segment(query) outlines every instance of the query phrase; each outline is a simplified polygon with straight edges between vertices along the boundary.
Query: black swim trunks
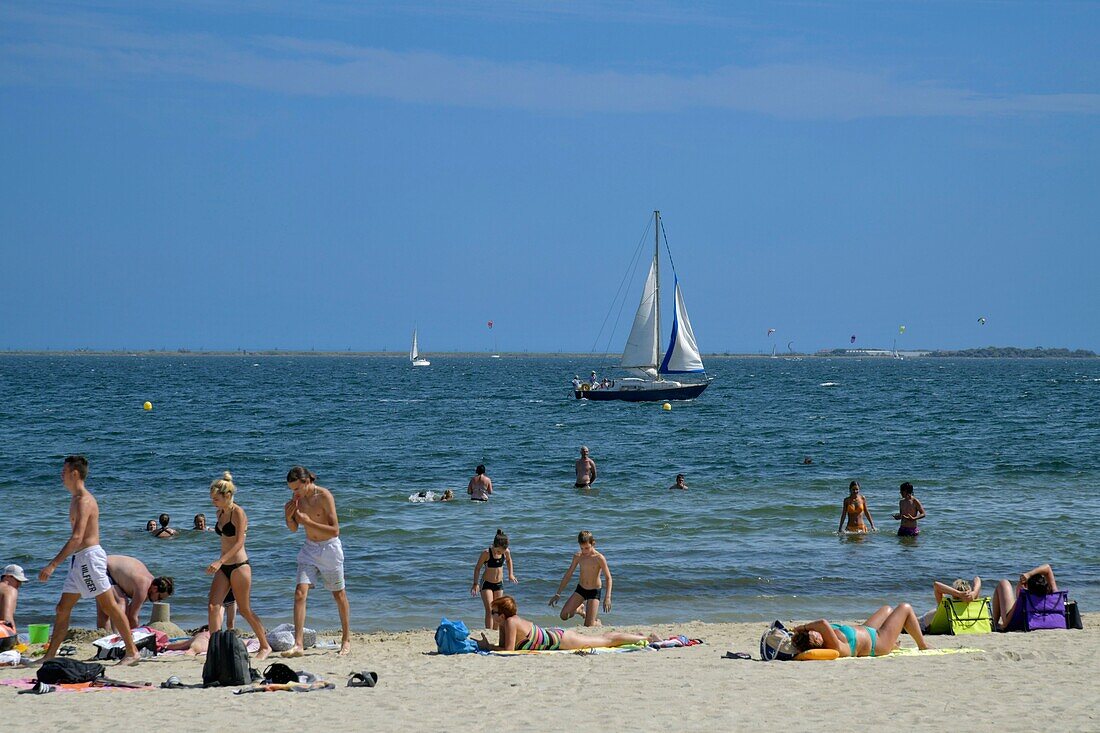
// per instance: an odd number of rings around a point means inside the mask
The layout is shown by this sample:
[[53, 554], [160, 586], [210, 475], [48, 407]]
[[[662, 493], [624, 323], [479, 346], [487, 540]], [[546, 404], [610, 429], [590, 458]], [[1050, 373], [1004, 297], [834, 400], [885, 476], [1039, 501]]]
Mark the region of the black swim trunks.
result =
[[503, 587], [502, 583], [498, 582], [493, 582], [483, 581], [481, 588], [482, 591], [488, 590], [495, 591], [502, 591]]
[[602, 588], [589, 589], [585, 588], [578, 584], [576, 587], [574, 592], [581, 596], [585, 601], [592, 600], [600, 600]]

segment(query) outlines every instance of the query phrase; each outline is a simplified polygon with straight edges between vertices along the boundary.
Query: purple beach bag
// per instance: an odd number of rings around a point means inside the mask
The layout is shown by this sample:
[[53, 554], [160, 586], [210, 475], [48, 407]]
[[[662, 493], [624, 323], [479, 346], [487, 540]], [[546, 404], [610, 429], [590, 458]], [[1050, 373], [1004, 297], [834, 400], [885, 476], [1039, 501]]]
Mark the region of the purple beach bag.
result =
[[1059, 591], [1041, 595], [1037, 595], [1024, 590], [1018, 598], [1011, 618], [1006, 631], [1032, 631], [1044, 629], [1067, 629], [1065, 605], [1068, 595], [1068, 591]]

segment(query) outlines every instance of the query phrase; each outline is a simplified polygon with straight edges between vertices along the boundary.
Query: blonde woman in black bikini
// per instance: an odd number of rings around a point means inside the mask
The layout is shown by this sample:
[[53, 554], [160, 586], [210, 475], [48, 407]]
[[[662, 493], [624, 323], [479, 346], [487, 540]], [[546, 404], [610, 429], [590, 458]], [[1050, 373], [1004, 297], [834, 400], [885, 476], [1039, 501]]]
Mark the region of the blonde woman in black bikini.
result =
[[480, 649], [496, 651], [544, 651], [584, 649], [598, 647], [610, 647], [634, 644], [644, 641], [659, 642], [661, 638], [654, 634], [643, 635], [615, 632], [596, 635], [586, 635], [570, 629], [554, 628], [543, 628], [519, 616], [514, 599], [507, 595], [492, 601], [491, 612], [498, 622], [499, 634], [497, 645], [490, 643], [483, 632], [479, 642]]
[[[503, 566], [507, 564], [509, 582], [518, 583], [515, 573], [507, 535], [498, 528], [491, 547], [482, 551], [474, 568], [474, 581], [470, 591], [472, 596], [481, 595], [485, 611], [485, 627], [494, 631], [497, 627], [490, 608], [492, 601], [503, 596]], [[480, 569], [484, 566], [485, 570], [483, 577]], [[479, 577], [481, 581], [480, 590], [478, 586]]]
[[223, 605], [228, 594], [232, 592], [241, 615], [246, 619], [260, 643], [260, 648], [256, 656], [257, 661], [266, 658], [272, 650], [266, 639], [266, 633], [261, 621], [250, 606], [251, 570], [246, 551], [244, 547], [248, 522], [244, 509], [234, 502], [235, 487], [230, 473], [226, 471], [220, 479], [214, 481], [210, 487], [211, 502], [218, 509], [214, 530], [221, 538], [221, 556], [206, 568], [206, 573], [213, 576], [208, 602], [208, 620], [211, 633], [220, 630]]

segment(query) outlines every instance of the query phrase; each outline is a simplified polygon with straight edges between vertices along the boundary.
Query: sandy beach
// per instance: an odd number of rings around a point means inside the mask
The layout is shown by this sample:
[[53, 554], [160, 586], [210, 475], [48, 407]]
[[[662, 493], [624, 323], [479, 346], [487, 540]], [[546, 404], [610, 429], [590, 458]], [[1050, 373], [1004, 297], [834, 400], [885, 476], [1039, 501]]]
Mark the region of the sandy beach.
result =
[[[265, 731], [422, 730], [471, 731], [500, 726], [503, 730], [748, 730], [774, 726], [797, 731], [838, 727], [869, 731], [895, 725], [907, 730], [1033, 730], [1054, 726], [1061, 731], [1100, 730], [1100, 705], [1095, 680], [1100, 674], [1100, 614], [1085, 615], [1085, 631], [929, 637], [936, 648], [978, 647], [982, 652], [816, 662], [770, 662], [723, 659], [727, 651], [757, 652], [764, 623], [710, 624], [695, 622], [649, 629], [663, 635], [681, 634], [706, 640], [703, 646], [622, 654], [504, 657], [476, 655], [436, 656], [432, 633], [427, 630], [356, 635], [352, 654], [344, 659], [329, 651], [312, 650], [292, 665], [337, 683], [337, 690], [302, 693], [276, 692], [234, 696], [231, 689], [65, 692], [45, 696], [19, 695], [11, 687], [0, 687], [0, 699], [9, 724], [19, 731], [114, 730], [121, 720], [141, 721], [160, 730], [200, 732], [240, 727]], [[108, 668], [108, 676], [121, 680], [158, 683], [175, 674], [186, 684], [201, 682], [201, 659], [177, 656], [145, 661], [136, 668]], [[374, 689], [345, 688], [348, 673], [358, 670], [377, 671], [380, 680]], [[33, 670], [2, 668], [0, 680], [33, 676]], [[91, 657], [91, 644], [79, 644], [77, 659]], [[902, 647], [913, 646], [903, 635]]]

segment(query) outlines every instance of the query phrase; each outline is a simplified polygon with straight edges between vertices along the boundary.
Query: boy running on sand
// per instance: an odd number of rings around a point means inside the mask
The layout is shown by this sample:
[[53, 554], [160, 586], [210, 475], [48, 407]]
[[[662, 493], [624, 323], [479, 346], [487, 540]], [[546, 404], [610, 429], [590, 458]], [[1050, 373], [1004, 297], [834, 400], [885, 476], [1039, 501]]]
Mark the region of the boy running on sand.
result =
[[71, 495], [69, 514], [72, 531], [69, 539], [54, 559], [38, 575], [40, 582], [46, 582], [67, 556], [72, 555], [69, 571], [64, 584], [49, 645], [43, 660], [54, 659], [67, 634], [73, 607], [80, 598], [95, 597], [99, 610], [105, 613], [124, 642], [126, 655], [117, 663], [122, 666], [135, 666], [140, 659], [125, 612], [113, 593], [107, 571], [107, 556], [99, 543], [99, 509], [95, 498], [87, 489], [84, 484], [88, 471], [88, 462], [84, 456], [70, 455], [64, 461], [61, 476], [64, 485]]
[[284, 657], [302, 656], [308, 590], [320, 582], [332, 593], [340, 615], [342, 630], [342, 643], [338, 655], [347, 655], [350, 650], [350, 609], [346, 594], [344, 576], [344, 554], [339, 535], [339, 523], [333, 495], [330, 491], [315, 484], [316, 476], [303, 466], [293, 466], [287, 474], [287, 485], [293, 492], [293, 497], [284, 507], [286, 526], [294, 533], [300, 526], [304, 526], [307, 540], [297, 557], [298, 571], [294, 607], [295, 643], [293, 648], [283, 653]]
[[612, 607], [612, 577], [605, 557], [595, 549], [596, 540], [590, 531], [583, 531], [578, 534], [579, 551], [574, 554], [571, 564], [564, 575], [557, 591], [549, 602], [550, 607], [555, 607], [563, 590], [568, 583], [576, 568], [580, 567], [579, 583], [561, 610], [560, 616], [561, 620], [567, 620], [578, 614], [583, 616], [585, 626], [596, 626], [601, 624], [598, 618], [601, 590], [601, 573], [606, 579], [606, 594], [603, 601], [603, 612], [610, 612]]

